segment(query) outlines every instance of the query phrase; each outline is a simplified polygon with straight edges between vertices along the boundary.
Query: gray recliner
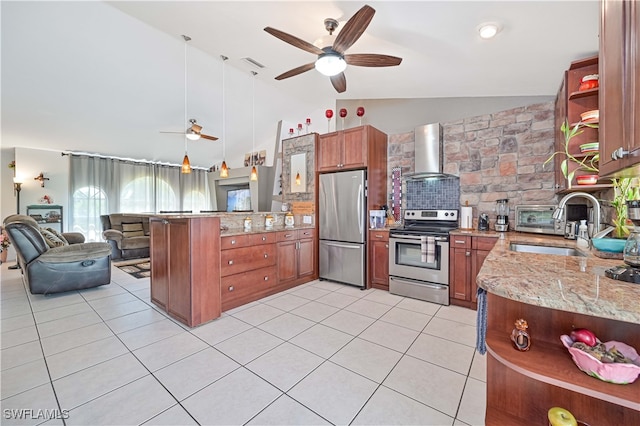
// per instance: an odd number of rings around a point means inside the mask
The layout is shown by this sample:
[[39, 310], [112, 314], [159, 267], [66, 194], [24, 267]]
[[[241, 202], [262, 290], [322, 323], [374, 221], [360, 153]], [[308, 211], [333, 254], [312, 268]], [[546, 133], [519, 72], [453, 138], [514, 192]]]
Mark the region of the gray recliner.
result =
[[[56, 247], [50, 247], [36, 221], [28, 216], [20, 215], [12, 215], [4, 220], [4, 227], [17, 254], [17, 260], [27, 284], [32, 294], [48, 294], [90, 288], [111, 283], [111, 246], [106, 243], [95, 242], [70, 244], [66, 243]], [[63, 234], [64, 239], [68, 237], [73, 241], [79, 240], [78, 233]]]

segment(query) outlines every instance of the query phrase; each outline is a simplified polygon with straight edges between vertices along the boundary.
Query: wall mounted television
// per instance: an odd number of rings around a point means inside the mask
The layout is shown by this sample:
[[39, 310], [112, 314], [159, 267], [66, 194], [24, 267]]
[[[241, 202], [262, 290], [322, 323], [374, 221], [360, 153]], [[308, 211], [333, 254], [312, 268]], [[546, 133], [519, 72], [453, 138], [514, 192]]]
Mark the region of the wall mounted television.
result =
[[227, 191], [227, 212], [240, 211], [251, 211], [251, 196], [250, 189], [247, 188], [243, 189], [231, 189]]

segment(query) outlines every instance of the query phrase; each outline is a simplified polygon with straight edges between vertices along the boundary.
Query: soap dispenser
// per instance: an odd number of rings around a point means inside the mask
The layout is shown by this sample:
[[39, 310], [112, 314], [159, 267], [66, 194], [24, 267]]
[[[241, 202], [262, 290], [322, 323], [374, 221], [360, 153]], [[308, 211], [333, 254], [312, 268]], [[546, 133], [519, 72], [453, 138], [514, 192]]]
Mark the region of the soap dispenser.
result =
[[589, 243], [588, 228], [586, 221], [587, 220], [580, 220], [580, 224], [578, 230], [578, 234], [576, 243], [578, 247], [587, 248], [589, 247]]

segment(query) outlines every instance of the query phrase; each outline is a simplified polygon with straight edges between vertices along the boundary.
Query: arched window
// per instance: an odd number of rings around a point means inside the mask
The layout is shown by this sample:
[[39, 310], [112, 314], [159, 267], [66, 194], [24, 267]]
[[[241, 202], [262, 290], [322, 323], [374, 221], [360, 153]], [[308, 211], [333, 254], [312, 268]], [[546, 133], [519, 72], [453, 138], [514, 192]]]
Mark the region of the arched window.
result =
[[108, 214], [108, 200], [106, 194], [99, 187], [91, 186], [87, 186], [79, 189], [74, 192], [72, 197], [73, 209], [73, 216], [71, 219], [71, 229], [75, 232], [79, 232], [83, 234], [87, 242], [94, 241], [102, 241], [102, 226], [100, 222], [100, 215]]

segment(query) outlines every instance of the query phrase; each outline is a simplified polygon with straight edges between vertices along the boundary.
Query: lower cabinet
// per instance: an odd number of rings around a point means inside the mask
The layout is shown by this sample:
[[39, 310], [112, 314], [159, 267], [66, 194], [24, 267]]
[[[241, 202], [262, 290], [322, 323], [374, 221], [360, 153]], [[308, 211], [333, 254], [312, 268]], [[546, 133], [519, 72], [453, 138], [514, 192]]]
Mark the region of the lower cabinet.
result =
[[389, 230], [370, 230], [368, 243], [369, 245], [369, 275], [369, 287], [385, 290], [389, 290]]
[[497, 237], [462, 236], [454, 234], [450, 237], [449, 275], [450, 295], [450, 304], [461, 306], [477, 309], [476, 293], [477, 289], [476, 281], [476, 277], [486, 257], [497, 241]]
[[277, 285], [277, 265], [276, 237], [275, 233], [259, 233], [245, 235], [221, 237], [221, 244], [222, 249], [220, 253], [221, 263], [221, 288], [222, 310], [225, 311], [261, 298], [274, 291]]
[[303, 283], [315, 278], [317, 274], [316, 262], [316, 257], [315, 229], [299, 229], [301, 230], [281, 231], [277, 232], [278, 276], [278, 287], [281, 290]]
[[168, 217], [162, 218], [150, 217], [151, 297], [152, 302], [180, 321], [191, 327], [210, 321], [220, 316], [221, 310], [220, 287], [220, 262], [218, 256], [210, 256], [211, 253], [218, 253], [220, 249], [219, 217], [175, 218]]

